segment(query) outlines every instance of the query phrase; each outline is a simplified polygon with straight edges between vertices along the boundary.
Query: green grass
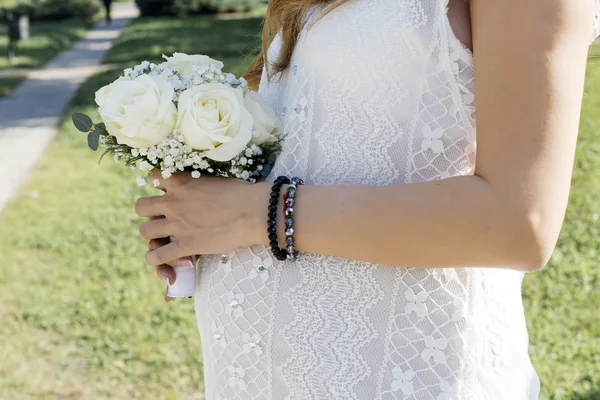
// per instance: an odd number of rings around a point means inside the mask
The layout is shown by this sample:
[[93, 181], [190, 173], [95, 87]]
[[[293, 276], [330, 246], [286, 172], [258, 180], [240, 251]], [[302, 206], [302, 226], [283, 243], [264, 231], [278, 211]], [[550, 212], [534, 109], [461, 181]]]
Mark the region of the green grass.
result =
[[0, 24], [0, 69], [11, 68], [33, 68], [42, 66], [61, 52], [70, 48], [75, 42], [83, 37], [90, 24], [75, 19], [63, 21], [32, 21], [30, 27], [30, 39], [19, 42], [14, 62], [11, 66], [6, 58], [8, 42], [7, 29], [6, 24]]
[[13, 76], [13, 75], [6, 77], [0, 77], [0, 98], [8, 96], [12, 91], [20, 82], [24, 80], [26, 76], [23, 74], [18, 74]]
[[600, 54], [600, 45], [595, 45], [592, 49], [588, 68], [577, 153], [568, 210], [557, 248], [549, 265], [540, 272], [526, 277], [523, 292], [531, 342], [530, 351], [533, 361], [542, 381], [543, 389], [542, 399], [600, 400], [600, 318], [597, 313], [600, 302], [600, 270], [597, 263], [600, 258], [600, 180], [600, 63], [596, 55]]
[[[94, 76], [82, 86], [66, 113], [58, 135], [29, 181], [0, 217], [0, 390], [0, 396], [9, 399], [189, 399], [198, 397], [202, 389], [200, 346], [191, 302], [179, 300], [169, 306], [161, 302], [162, 286], [149, 267], [143, 263], [144, 245], [137, 232], [140, 221], [132, 211], [134, 199], [152, 190], [137, 187], [134, 179], [136, 173], [106, 159], [99, 167], [96, 155], [87, 150], [84, 136], [73, 129], [67, 117], [74, 109], [94, 115], [93, 92], [116, 77], [120, 71], [114, 70]], [[600, 302], [600, 271], [595, 264], [600, 255], [600, 198], [597, 194], [600, 182], [600, 63], [594, 58], [589, 65], [577, 158], [567, 219], [552, 262], [541, 272], [527, 276], [523, 290], [530, 334], [532, 359], [542, 381], [542, 399], [600, 400], [600, 323], [595, 309]], [[106, 60], [120, 67], [146, 59], [158, 61], [161, 54], [176, 51], [208, 54], [225, 60], [228, 68], [239, 73], [247, 61], [246, 54], [257, 45], [258, 19], [217, 21], [209, 16], [189, 19], [142, 19], [127, 28]], [[600, 47], [595, 47], [593, 53], [600, 56]]]
[[224, 62], [225, 68], [235, 73], [241, 73], [246, 65], [250, 54], [257, 49], [258, 43], [259, 28], [262, 18], [258, 17], [239, 19], [218, 20], [213, 16], [201, 16], [193, 18], [181, 19], [154, 18], [140, 19], [125, 29], [106, 58], [106, 63], [123, 63], [140, 62], [144, 60], [160, 62], [162, 54], [170, 55], [174, 52], [199, 53], [209, 55]]
[[[121, 70], [116, 69], [93, 76], [79, 90], [66, 113], [58, 135], [29, 181], [0, 217], [0, 356], [0, 399], [196, 399], [203, 390], [200, 344], [191, 300], [179, 300], [169, 305], [162, 303], [163, 287], [151, 268], [143, 263], [145, 247], [137, 232], [140, 221], [132, 209], [136, 198], [152, 190], [139, 188], [135, 182], [136, 172], [117, 165], [108, 157], [98, 166], [98, 155], [87, 149], [85, 136], [74, 129], [67, 116], [76, 109], [97, 116], [93, 103], [93, 92], [116, 78]], [[147, 57], [157, 60], [161, 54], [176, 51], [208, 53], [221, 58], [216, 38], [230, 44], [226, 51], [228, 66], [239, 72], [244, 67], [246, 51], [256, 43], [248, 35], [257, 31], [260, 20], [213, 21], [209, 16], [186, 20], [141, 20], [126, 29], [118, 44], [108, 56], [108, 61], [129, 64]], [[199, 38], [177, 43], [183, 34]], [[151, 42], [152, 47], [141, 49]]]

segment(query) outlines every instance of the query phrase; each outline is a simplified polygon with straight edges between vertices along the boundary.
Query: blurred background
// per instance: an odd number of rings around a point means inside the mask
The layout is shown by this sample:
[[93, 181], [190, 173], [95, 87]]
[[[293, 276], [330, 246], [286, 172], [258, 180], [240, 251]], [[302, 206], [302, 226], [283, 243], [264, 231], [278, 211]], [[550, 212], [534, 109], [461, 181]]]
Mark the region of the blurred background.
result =
[[[162, 54], [177, 52], [205, 54], [224, 61], [227, 70], [241, 74], [260, 44], [260, 26], [267, 6], [262, 0], [137, 0], [137, 4], [112, 1], [112, 21], [107, 22], [103, 0], [0, 0], [0, 400], [43, 399], [203, 399], [202, 360], [192, 301], [180, 300], [166, 306], [162, 301], [163, 287], [143, 258], [146, 249], [137, 232], [140, 221], [133, 212], [134, 200], [152, 190], [138, 187], [134, 178], [140, 174], [106, 159], [98, 166], [98, 155], [88, 150], [85, 136], [73, 127], [69, 117], [74, 110], [99, 118], [94, 107], [94, 91], [117, 78], [123, 69], [143, 61], [159, 62]], [[526, 276], [523, 292], [531, 343], [530, 354], [542, 381], [542, 399], [600, 399], [600, 271], [598, 267], [600, 238], [600, 45], [594, 45], [590, 53], [578, 149], [569, 207], [563, 231], [552, 261], [543, 271]]]

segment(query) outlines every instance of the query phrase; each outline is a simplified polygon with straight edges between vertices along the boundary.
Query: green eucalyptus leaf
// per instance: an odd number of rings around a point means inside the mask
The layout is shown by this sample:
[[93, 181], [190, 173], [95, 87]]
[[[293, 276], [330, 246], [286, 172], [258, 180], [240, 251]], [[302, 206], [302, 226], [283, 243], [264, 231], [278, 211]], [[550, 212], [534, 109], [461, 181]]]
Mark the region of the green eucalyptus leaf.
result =
[[106, 129], [106, 127], [104, 123], [97, 123], [99, 124], [95, 124], [94, 129], [98, 131], [99, 131], [100, 134], [104, 136], [108, 135], [108, 133]]
[[94, 151], [98, 150], [100, 133], [96, 130], [94, 130], [88, 134], [88, 146]]
[[88, 132], [92, 130], [93, 124], [93, 123], [90, 117], [82, 113], [76, 112], [72, 114], [72, 119], [75, 126], [79, 131], [84, 132]]

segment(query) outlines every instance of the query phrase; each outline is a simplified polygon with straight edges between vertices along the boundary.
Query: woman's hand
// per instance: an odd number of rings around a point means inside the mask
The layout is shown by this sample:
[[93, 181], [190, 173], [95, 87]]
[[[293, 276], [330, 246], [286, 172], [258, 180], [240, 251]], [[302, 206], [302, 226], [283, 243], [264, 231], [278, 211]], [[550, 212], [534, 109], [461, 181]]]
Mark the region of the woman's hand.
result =
[[[155, 266], [169, 264], [175, 260], [196, 254], [217, 254], [262, 243], [267, 235], [263, 232], [266, 225], [266, 207], [269, 196], [268, 185], [253, 185], [241, 180], [235, 179], [210, 177], [194, 179], [187, 173], [176, 174], [168, 179], [162, 179], [158, 170], [149, 175], [149, 181], [159, 180], [159, 187], [167, 193], [161, 196], [139, 198], [135, 205], [135, 211], [139, 216], [153, 219], [140, 225], [140, 234], [145, 240], [153, 241], [146, 256], [146, 263]], [[153, 240], [174, 236], [175, 241], [167, 244]], [[160, 215], [164, 218], [154, 218]]]

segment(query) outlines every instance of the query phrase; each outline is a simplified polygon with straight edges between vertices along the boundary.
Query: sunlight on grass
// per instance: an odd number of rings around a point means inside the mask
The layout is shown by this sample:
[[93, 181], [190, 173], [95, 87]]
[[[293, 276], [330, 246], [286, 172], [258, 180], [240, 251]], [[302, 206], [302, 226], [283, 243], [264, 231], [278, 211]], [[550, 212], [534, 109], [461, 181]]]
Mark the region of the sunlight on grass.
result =
[[0, 69], [9, 68], [32, 68], [42, 66], [53, 58], [59, 53], [70, 48], [72, 44], [84, 36], [89, 24], [78, 20], [68, 20], [64, 21], [32, 21], [30, 27], [30, 39], [18, 43], [14, 64], [9, 64], [6, 56], [8, 43], [7, 28], [6, 24], [0, 24]]
[[[150, 188], [139, 188], [134, 181], [138, 172], [116, 165], [109, 156], [98, 166], [99, 155], [88, 150], [84, 135], [71, 126], [69, 116], [74, 109], [98, 118], [93, 105], [93, 91], [115, 79], [120, 74], [120, 68], [93, 76], [79, 90], [66, 113], [58, 135], [29, 181], [0, 217], [0, 316], [0, 396], [13, 400], [29, 398], [92, 399], [200, 399], [203, 390], [201, 351], [192, 302], [184, 299], [166, 306], [162, 301], [163, 287], [151, 268], [144, 264], [145, 245], [137, 233], [140, 221], [133, 212], [134, 200], [143, 194], [154, 193]], [[227, 66], [239, 73], [244, 67], [248, 50], [256, 45], [255, 36], [259, 29], [260, 19], [216, 21], [211, 17], [200, 17], [183, 21], [175, 19], [141, 20], [126, 28], [119, 42], [106, 58], [125, 66], [146, 58], [158, 61], [161, 54], [175, 51], [206, 53], [226, 60]], [[188, 40], [177, 45], [177, 37], [188, 36], [190, 27], [199, 40]]]

